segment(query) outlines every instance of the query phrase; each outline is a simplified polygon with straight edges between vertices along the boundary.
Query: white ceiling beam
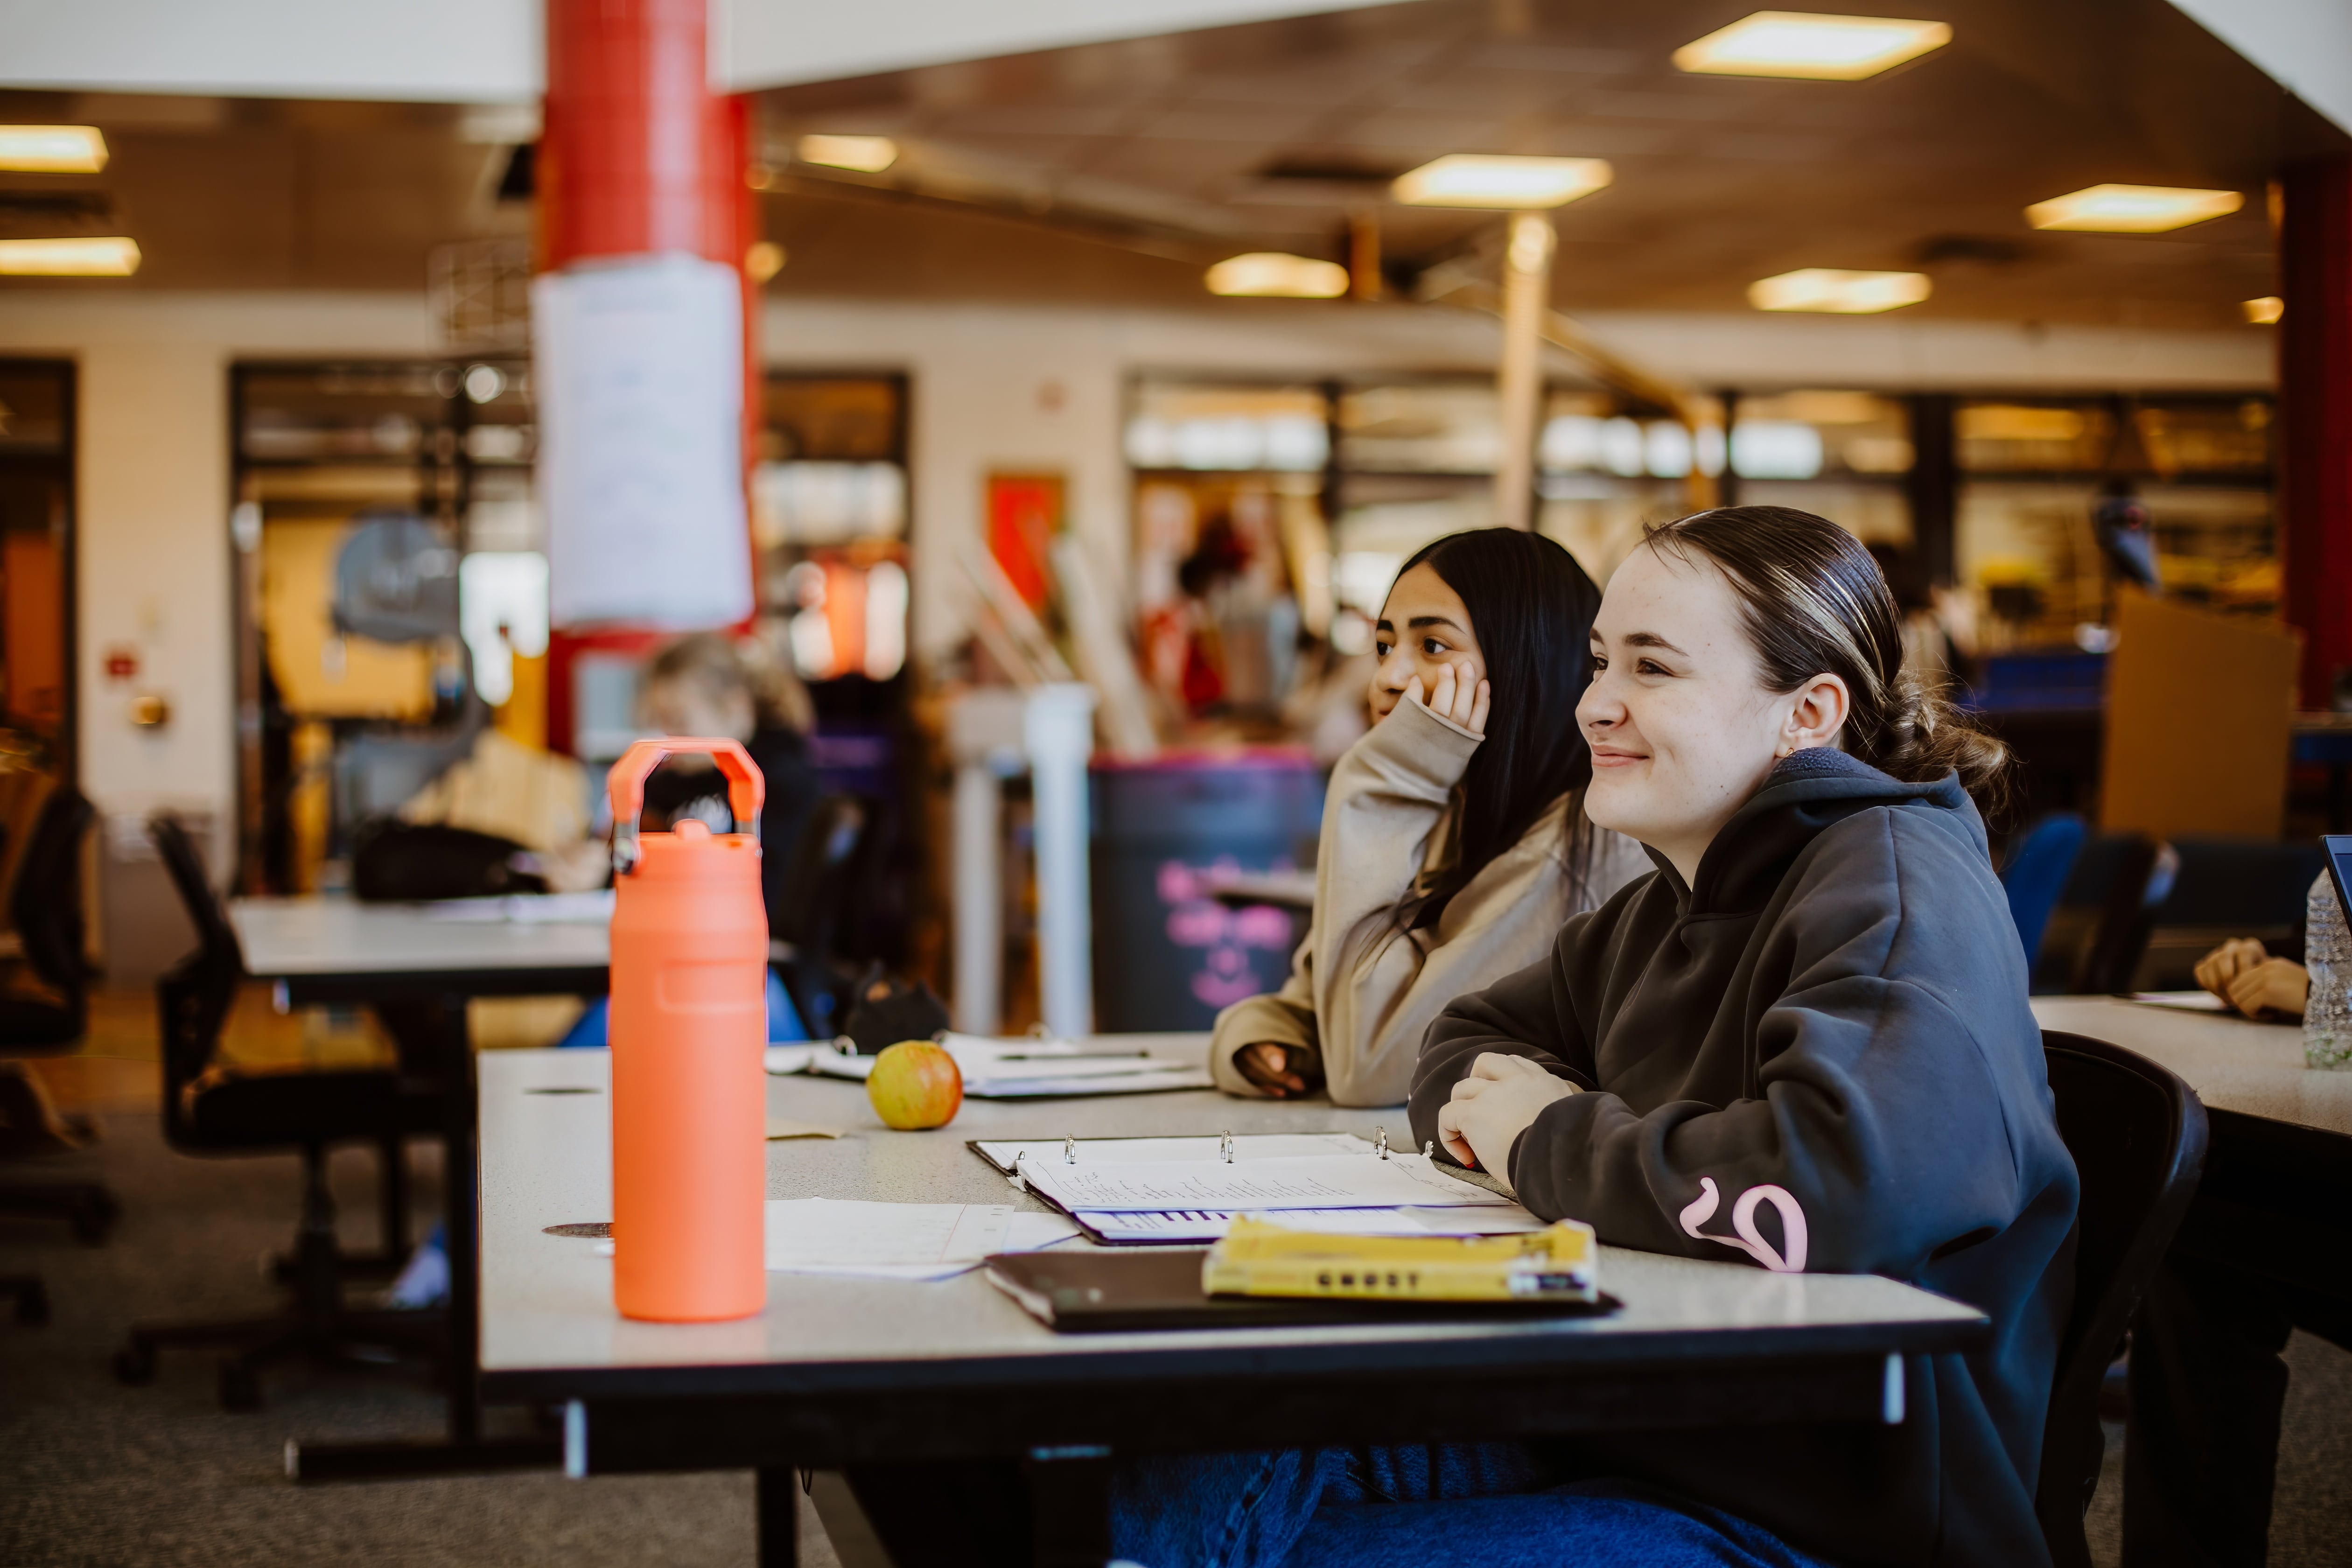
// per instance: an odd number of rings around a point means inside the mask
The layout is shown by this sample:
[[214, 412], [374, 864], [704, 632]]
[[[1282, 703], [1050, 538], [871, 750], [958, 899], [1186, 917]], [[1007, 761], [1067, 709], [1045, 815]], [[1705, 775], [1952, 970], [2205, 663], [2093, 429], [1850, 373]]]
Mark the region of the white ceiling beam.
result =
[[2344, 0], [2171, 0], [2177, 7], [2339, 128], [2352, 132], [2352, 5]]
[[516, 102], [537, 98], [543, 78], [541, 0], [0, 0], [0, 86], [236, 96], [445, 102]]
[[[10, 87], [237, 96], [458, 102], [519, 102], [538, 97], [543, 83], [541, 0], [0, 0], [0, 85]], [[926, 65], [1383, 4], [1392, 0], [712, 0], [713, 85], [738, 91]]]
[[740, 91], [868, 75], [885, 71], [1395, 3], [1391, 0], [863, 0], [853, 5], [832, 0], [710, 0], [716, 27], [714, 73], [725, 89]]

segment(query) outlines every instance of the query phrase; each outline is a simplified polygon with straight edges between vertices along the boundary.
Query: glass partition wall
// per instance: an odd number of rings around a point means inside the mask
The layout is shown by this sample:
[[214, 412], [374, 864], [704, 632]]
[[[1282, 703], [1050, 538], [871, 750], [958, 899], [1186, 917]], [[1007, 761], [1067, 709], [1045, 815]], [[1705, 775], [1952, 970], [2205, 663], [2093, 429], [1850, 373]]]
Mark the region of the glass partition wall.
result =
[[[1886, 393], [1854, 388], [1725, 389], [1696, 399], [1693, 426], [1594, 387], [1556, 387], [1548, 395], [1538, 455], [1538, 524], [1602, 584], [1648, 526], [1689, 510], [1691, 475], [1709, 478], [1723, 503], [1789, 505], [1832, 518], [1874, 550], [1917, 635], [1965, 680], [1982, 656], [2096, 643], [2112, 601], [2113, 575], [2096, 540], [2093, 510], [2103, 497], [2129, 496], [2148, 511], [2164, 592], [2231, 610], [2274, 614], [2279, 592], [2271, 492], [2270, 395], [2025, 397]], [[1318, 672], [1370, 647], [1369, 621], [1400, 563], [1430, 539], [1490, 523], [1501, 430], [1492, 378], [1462, 374], [1278, 382], [1145, 374], [1132, 383], [1125, 447], [1134, 475], [1138, 635], [1151, 685], [1192, 719], [1274, 720]]]

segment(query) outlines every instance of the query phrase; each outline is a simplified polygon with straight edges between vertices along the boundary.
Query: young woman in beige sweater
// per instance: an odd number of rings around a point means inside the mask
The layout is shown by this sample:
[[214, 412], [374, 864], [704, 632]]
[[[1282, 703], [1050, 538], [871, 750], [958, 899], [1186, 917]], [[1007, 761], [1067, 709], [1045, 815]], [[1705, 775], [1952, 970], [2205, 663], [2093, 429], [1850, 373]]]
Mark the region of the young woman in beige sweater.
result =
[[1446, 536], [1406, 562], [1381, 608], [1370, 703], [1376, 723], [1336, 764], [1328, 790], [1318, 854], [1314, 919], [1281, 991], [1237, 1002], [1219, 1015], [1211, 1052], [1212, 1072], [1229, 1093], [1282, 1098], [1325, 1087], [1339, 1105], [1402, 1103], [1425, 1028], [1446, 1004], [1542, 958], [1569, 915], [1595, 906], [1653, 866], [1636, 845], [1586, 821], [1580, 803], [1591, 765], [1573, 713], [1586, 682], [1590, 629], [1601, 594], [1564, 549], [1539, 535], [1494, 528]]

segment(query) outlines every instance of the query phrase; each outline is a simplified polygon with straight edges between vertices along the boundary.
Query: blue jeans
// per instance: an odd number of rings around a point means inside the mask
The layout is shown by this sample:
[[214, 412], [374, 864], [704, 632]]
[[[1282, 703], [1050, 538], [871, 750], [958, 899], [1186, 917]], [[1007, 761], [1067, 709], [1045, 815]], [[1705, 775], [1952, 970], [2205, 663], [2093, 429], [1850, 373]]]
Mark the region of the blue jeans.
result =
[[1475, 1563], [1483, 1568], [1600, 1568], [1612, 1563], [1644, 1568], [1822, 1568], [1756, 1525], [1632, 1480], [1591, 1479], [1554, 1486], [1527, 1447], [1500, 1443], [1187, 1456], [1129, 1461], [1119, 1467], [1113, 1488], [1112, 1525], [1115, 1553], [1149, 1568], [1424, 1568], [1432, 1563]]

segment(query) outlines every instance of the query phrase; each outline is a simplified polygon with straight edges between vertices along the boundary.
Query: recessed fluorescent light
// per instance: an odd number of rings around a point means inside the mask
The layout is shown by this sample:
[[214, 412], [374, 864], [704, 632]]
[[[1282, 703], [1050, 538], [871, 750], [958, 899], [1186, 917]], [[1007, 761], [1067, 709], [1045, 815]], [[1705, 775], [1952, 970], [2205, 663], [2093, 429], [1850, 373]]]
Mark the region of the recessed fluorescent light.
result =
[[142, 258], [135, 242], [126, 237], [63, 237], [0, 240], [0, 276], [127, 276], [136, 271]]
[[796, 156], [804, 163], [866, 173], [879, 173], [888, 168], [898, 157], [898, 144], [888, 137], [856, 135], [807, 134], [797, 139]]
[[1929, 297], [1932, 282], [1924, 273], [1855, 271], [1809, 268], [1761, 279], [1750, 285], [1748, 297], [1754, 307], [1763, 310], [1874, 313], [1916, 303]]
[[2242, 307], [2245, 321], [2250, 324], [2276, 324], [2284, 316], [2284, 301], [2281, 297], [2263, 297], [2243, 301]]
[[57, 173], [96, 173], [103, 170], [109, 157], [102, 135], [97, 128], [82, 125], [0, 125], [0, 169], [23, 172]]
[[1231, 297], [1337, 298], [1349, 290], [1350, 280], [1347, 268], [1335, 263], [1284, 253], [1259, 252], [1234, 256], [1209, 268], [1205, 277], [1206, 288], [1214, 294]]
[[2126, 233], [2160, 233], [2235, 213], [2242, 206], [2242, 196], [2236, 191], [2106, 184], [2102, 184], [2035, 204], [2024, 210], [2034, 228]]
[[1932, 21], [1762, 10], [1675, 50], [1672, 62], [1686, 72], [1745, 76], [1850, 80], [1865, 79], [1946, 45], [1953, 35], [1948, 24]]
[[1396, 201], [1409, 205], [1500, 209], [1556, 208], [1609, 185], [1614, 174], [1606, 161], [1588, 158], [1451, 154], [1412, 170], [1394, 181], [1391, 192]]

